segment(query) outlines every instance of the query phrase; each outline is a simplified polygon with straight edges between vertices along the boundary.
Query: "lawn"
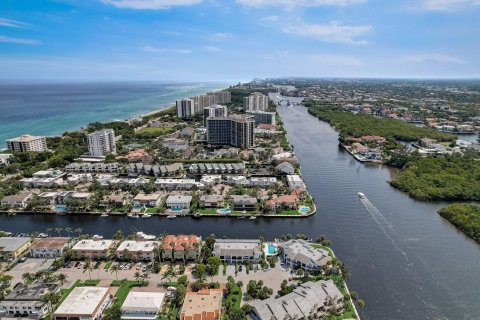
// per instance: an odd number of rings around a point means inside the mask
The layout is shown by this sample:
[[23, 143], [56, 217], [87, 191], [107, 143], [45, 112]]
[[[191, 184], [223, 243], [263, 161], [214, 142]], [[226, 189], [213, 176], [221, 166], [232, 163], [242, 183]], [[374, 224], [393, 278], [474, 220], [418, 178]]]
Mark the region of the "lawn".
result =
[[108, 270], [111, 266], [113, 262], [114, 261], [110, 261], [106, 263], [104, 267], [105, 270]]
[[330, 257], [334, 257], [333, 252], [330, 248], [325, 246], [321, 244], [313, 243], [315, 244], [311, 244], [311, 246], [315, 249], [320, 248], [327, 251], [328, 252]]
[[136, 135], [143, 138], [153, 138], [157, 137], [173, 132], [173, 129], [169, 128], [155, 128], [149, 127], [147, 128], [143, 128], [136, 132]]
[[118, 306], [118, 307], [122, 306], [126, 298], [132, 287], [137, 286], [143, 286], [145, 282], [133, 281], [124, 280], [118, 281], [116, 280], [111, 283], [112, 286], [120, 286], [115, 295], [116, 299], [116, 300], [113, 306], [115, 307]]
[[247, 212], [239, 211], [232, 211], [231, 214], [234, 215], [251, 215], [256, 214], [256, 211], [245, 211]]
[[146, 213], [152, 214], [156, 214], [157, 212], [157, 208], [147, 208], [145, 212]]
[[278, 211], [278, 215], [302, 215], [296, 210], [283, 210], [279, 212]]
[[201, 214], [210, 215], [218, 214], [217, 211], [217, 209], [198, 209], [195, 211]]

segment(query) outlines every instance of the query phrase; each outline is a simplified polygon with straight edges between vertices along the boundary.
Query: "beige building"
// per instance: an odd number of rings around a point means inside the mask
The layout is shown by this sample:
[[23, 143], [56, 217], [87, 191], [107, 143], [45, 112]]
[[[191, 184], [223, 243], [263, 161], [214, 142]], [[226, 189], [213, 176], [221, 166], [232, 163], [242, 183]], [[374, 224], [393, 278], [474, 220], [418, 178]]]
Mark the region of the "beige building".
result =
[[219, 289], [206, 289], [196, 292], [187, 292], [184, 301], [180, 314], [180, 320], [215, 320], [220, 319], [221, 315], [222, 302], [223, 294], [223, 290]]
[[127, 260], [128, 258], [123, 257], [126, 249], [132, 256], [131, 260], [138, 261], [150, 261], [150, 262], [154, 260], [154, 253], [157, 242], [153, 241], [134, 241], [128, 240], [122, 242], [116, 251], [116, 255], [118, 259]]
[[110, 305], [112, 298], [108, 287], [90, 287], [75, 287], [54, 313], [53, 316], [55, 320], [91, 320], [100, 319], [105, 309]]
[[4, 206], [9, 206], [13, 208], [25, 208], [27, 205], [27, 201], [32, 197], [32, 193], [31, 193], [27, 191], [23, 191], [15, 195], [5, 196], [1, 201], [1, 205]]
[[55, 258], [59, 257], [63, 255], [64, 251], [68, 246], [70, 238], [62, 237], [51, 237], [47, 238], [38, 238], [34, 239], [32, 244], [29, 250], [30, 256], [34, 258]]
[[201, 244], [201, 237], [194, 235], [167, 235], [164, 239], [162, 245], [162, 260], [194, 260], [197, 256], [200, 250]]
[[82, 258], [97, 259], [104, 259], [108, 257], [109, 251], [114, 245], [114, 240], [97, 239], [99, 240], [91, 239], [87, 239], [85, 240], [81, 240], [75, 244], [72, 250], [77, 256]]
[[25, 152], [29, 151], [34, 152], [43, 152], [47, 151], [46, 136], [39, 136], [23, 135], [19, 137], [7, 140], [6, 141], [7, 147], [9, 150], [21, 152]]

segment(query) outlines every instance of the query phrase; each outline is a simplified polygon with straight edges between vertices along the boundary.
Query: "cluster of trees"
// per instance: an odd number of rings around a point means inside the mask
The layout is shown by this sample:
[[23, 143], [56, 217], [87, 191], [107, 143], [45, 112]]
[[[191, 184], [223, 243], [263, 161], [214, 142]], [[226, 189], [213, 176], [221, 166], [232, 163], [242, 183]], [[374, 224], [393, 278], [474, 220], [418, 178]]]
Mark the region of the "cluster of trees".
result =
[[265, 286], [262, 280], [259, 280], [258, 282], [254, 280], [250, 280], [247, 285], [247, 300], [251, 300], [256, 299], [264, 300], [268, 298], [273, 294], [273, 290], [272, 289]]
[[416, 141], [425, 137], [442, 141], [454, 141], [456, 136], [438, 131], [434, 129], [419, 127], [409, 123], [400, 120], [379, 118], [365, 114], [355, 114], [351, 112], [328, 106], [321, 106], [312, 100], [307, 103], [309, 107], [309, 113], [329, 123], [340, 131], [340, 135], [345, 137], [348, 136], [358, 137], [366, 135], [376, 135], [385, 137], [387, 140]]
[[241, 289], [244, 284], [240, 281], [236, 283], [233, 277], [229, 276], [227, 279], [226, 290], [226, 296], [223, 302], [223, 306], [225, 310], [224, 319], [229, 320], [242, 320], [247, 319], [247, 314], [252, 310], [247, 310], [240, 307], [241, 297]]
[[459, 201], [480, 200], [480, 163], [469, 156], [456, 154], [440, 157], [436, 157], [418, 158], [407, 163], [403, 172], [394, 180], [389, 183], [398, 189], [408, 193], [411, 197], [421, 200], [436, 200]]
[[480, 207], [476, 205], [470, 204], [455, 203], [441, 209], [439, 213], [442, 217], [446, 219], [470, 237], [476, 241], [480, 243]]

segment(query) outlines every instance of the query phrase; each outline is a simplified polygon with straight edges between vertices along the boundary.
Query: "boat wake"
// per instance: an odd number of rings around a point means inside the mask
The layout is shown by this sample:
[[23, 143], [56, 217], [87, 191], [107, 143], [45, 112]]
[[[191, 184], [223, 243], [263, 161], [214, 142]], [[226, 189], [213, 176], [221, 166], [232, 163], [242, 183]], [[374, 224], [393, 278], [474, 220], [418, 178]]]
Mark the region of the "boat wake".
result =
[[359, 196], [359, 199], [363, 204], [373, 219], [380, 228], [384, 234], [390, 241], [397, 251], [399, 251], [405, 258], [409, 263], [409, 259], [407, 254], [404, 250], [399, 247], [395, 238], [396, 231], [392, 225], [385, 217], [368, 199], [364, 194], [360, 194], [363, 196]]

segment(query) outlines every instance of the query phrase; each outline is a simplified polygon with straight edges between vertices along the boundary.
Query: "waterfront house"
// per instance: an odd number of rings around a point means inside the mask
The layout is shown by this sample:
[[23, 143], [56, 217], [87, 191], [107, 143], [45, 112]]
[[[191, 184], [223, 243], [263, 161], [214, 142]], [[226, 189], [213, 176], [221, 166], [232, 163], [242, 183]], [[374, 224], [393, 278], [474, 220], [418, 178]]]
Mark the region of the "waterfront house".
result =
[[139, 162], [145, 164], [151, 164], [153, 161], [153, 157], [144, 149], [138, 149], [134, 150], [130, 150], [126, 156], [119, 156], [115, 158], [120, 161], [125, 161], [129, 163], [135, 163]]
[[54, 205], [57, 202], [58, 192], [43, 192], [38, 195], [38, 197], [50, 205]]
[[165, 297], [165, 293], [161, 292], [144, 292], [130, 291], [127, 296], [121, 307], [121, 320], [156, 320], [160, 312], [161, 312]]
[[76, 256], [80, 258], [97, 259], [105, 259], [109, 256], [109, 252], [114, 246], [114, 240], [96, 239], [86, 239], [78, 241], [72, 249]]
[[56, 320], [75, 320], [73, 319], [90, 320], [101, 319], [103, 313], [110, 304], [112, 300], [112, 296], [110, 293], [110, 289], [106, 287], [96, 287], [87, 286], [83, 287], [76, 287], [70, 292], [66, 298], [56, 310], [53, 314], [53, 318]]
[[294, 190], [298, 188], [299, 188], [305, 191], [306, 187], [302, 179], [299, 175], [287, 175], [287, 184], [290, 189], [290, 190]]
[[309, 281], [298, 286], [290, 293], [284, 296], [273, 298], [272, 297], [265, 300], [255, 300], [248, 302], [253, 310], [253, 319], [261, 320], [284, 319], [322, 319], [332, 313], [343, 309], [343, 295], [332, 280], [321, 280], [316, 282]]
[[29, 249], [29, 253], [31, 257], [36, 258], [56, 258], [62, 256], [70, 241], [70, 238], [62, 237], [49, 237], [47, 238], [38, 238], [34, 239], [32, 244]]
[[127, 202], [126, 198], [122, 195], [118, 194], [120, 195], [105, 195], [102, 199], [100, 203], [100, 204], [104, 206], [121, 207], [127, 204]]
[[292, 194], [283, 195], [279, 196], [275, 196], [268, 200], [265, 203], [267, 207], [277, 210], [282, 208], [282, 206], [284, 206], [289, 209], [292, 210], [299, 208], [297, 204], [298, 198], [297, 196], [293, 191]]
[[200, 207], [205, 208], [220, 208], [224, 207], [225, 202], [224, 201], [224, 196], [222, 195], [202, 195], [200, 198]]
[[197, 292], [187, 292], [180, 313], [180, 320], [219, 320], [221, 316], [223, 293], [223, 289], [204, 289]]
[[192, 196], [188, 195], [169, 195], [166, 201], [166, 204], [167, 208], [172, 209], [189, 209], [192, 200]]
[[9, 318], [43, 319], [48, 313], [51, 306], [49, 301], [44, 300], [45, 296], [50, 293], [55, 293], [59, 291], [60, 287], [58, 284], [55, 284], [39, 282], [34, 284], [27, 284], [19, 283], [14, 286], [11, 291], [0, 303], [0, 319]]
[[133, 202], [133, 206], [138, 208], [143, 206], [148, 207], [158, 207], [161, 203], [164, 197], [164, 195], [159, 193], [155, 193], [149, 194], [139, 193], [134, 197]]
[[32, 197], [32, 193], [31, 193], [27, 191], [23, 191], [15, 195], [5, 196], [1, 201], [1, 205], [4, 206], [9, 206], [12, 208], [25, 208], [27, 205], [27, 201]]
[[18, 258], [22, 253], [28, 250], [32, 243], [32, 239], [29, 237], [0, 237], [0, 259], [2, 256], [5, 260]]
[[219, 257], [221, 261], [228, 263], [240, 263], [240, 264], [248, 262], [257, 263], [261, 260], [262, 254], [260, 246], [260, 243], [258, 239], [217, 239], [214, 245], [214, 248], [212, 254], [217, 257]]
[[234, 195], [232, 196], [233, 204], [233, 209], [238, 211], [249, 210], [254, 210], [257, 208], [257, 204], [258, 202], [256, 198], [246, 195]]
[[156, 187], [160, 189], [177, 190], [190, 190], [195, 187], [199, 189], [203, 189], [205, 186], [204, 184], [197, 182], [193, 179], [176, 179], [160, 178], [162, 179], [157, 179], [155, 182]]
[[320, 248], [314, 248], [311, 243], [300, 239], [293, 239], [280, 244], [281, 260], [292, 268], [300, 268], [307, 271], [322, 271], [325, 266], [332, 260], [327, 251]]
[[250, 185], [253, 187], [269, 187], [273, 186], [277, 184], [277, 179], [274, 177], [251, 177], [250, 180]]
[[154, 255], [155, 247], [157, 243], [154, 241], [139, 241], [127, 240], [122, 242], [119, 246], [116, 251], [116, 255], [118, 259], [124, 260], [128, 260], [130, 258], [123, 255], [127, 250], [131, 255], [131, 260], [136, 261], [145, 261], [152, 262], [154, 259]]
[[200, 251], [201, 243], [201, 237], [194, 235], [167, 235], [164, 239], [161, 245], [162, 252], [161, 256], [162, 260], [172, 260], [170, 261], [179, 260], [195, 260]]
[[293, 175], [295, 172], [294, 166], [291, 163], [287, 162], [282, 162], [276, 166], [277, 171], [284, 174]]

